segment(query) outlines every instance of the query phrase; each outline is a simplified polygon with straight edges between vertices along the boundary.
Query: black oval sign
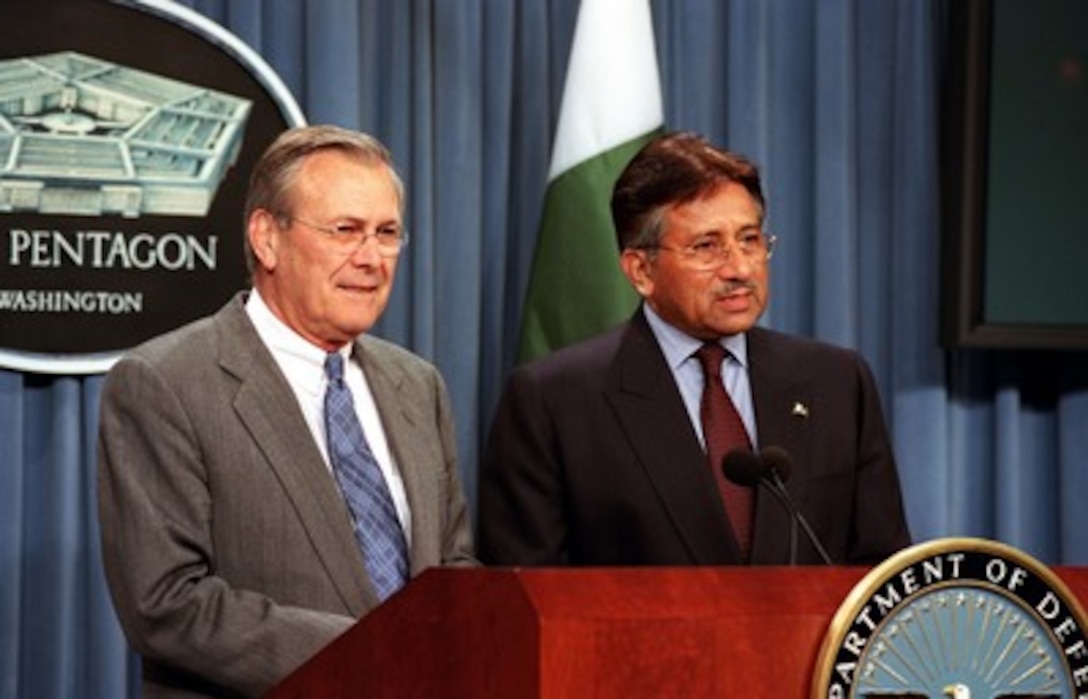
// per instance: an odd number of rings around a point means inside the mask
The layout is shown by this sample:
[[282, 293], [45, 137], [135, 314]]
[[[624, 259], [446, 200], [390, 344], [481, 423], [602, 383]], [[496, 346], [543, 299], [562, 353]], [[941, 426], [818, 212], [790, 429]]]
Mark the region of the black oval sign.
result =
[[0, 366], [27, 371], [72, 374], [105, 371], [125, 350], [155, 335], [215, 311], [248, 282], [243, 253], [242, 207], [249, 169], [269, 142], [281, 131], [304, 121], [294, 99], [268, 66], [236, 37], [194, 12], [172, 3], [58, 1], [12, 4], [0, 11], [0, 236]]

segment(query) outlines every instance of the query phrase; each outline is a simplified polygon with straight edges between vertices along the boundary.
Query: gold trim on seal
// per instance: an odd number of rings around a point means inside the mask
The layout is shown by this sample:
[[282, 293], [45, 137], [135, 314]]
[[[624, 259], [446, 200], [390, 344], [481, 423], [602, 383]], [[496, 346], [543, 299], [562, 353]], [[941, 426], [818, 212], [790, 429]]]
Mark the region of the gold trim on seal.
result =
[[1087, 624], [1084, 610], [1065, 583], [1044, 564], [1012, 546], [983, 538], [949, 537], [916, 544], [886, 559], [856, 584], [832, 618], [817, 656], [811, 697], [815, 699], [954, 697], [1078, 697], [1088, 674]]

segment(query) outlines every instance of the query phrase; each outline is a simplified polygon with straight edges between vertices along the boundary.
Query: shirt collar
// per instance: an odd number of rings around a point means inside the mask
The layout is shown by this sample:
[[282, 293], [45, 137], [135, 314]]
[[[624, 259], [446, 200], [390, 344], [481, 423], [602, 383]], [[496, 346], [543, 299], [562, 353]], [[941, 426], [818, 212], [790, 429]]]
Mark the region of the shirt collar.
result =
[[[299, 385], [314, 396], [323, 393], [326, 383], [324, 366], [326, 355], [324, 350], [305, 339], [276, 316], [263, 300], [258, 291], [254, 288], [247, 299], [246, 310], [258, 333], [273, 354], [283, 363], [290, 367], [295, 376], [306, 377]], [[352, 344], [348, 343], [337, 350], [344, 358], [346, 366], [351, 354]]]
[[[649, 324], [664, 354], [669, 366], [674, 372], [702, 346], [703, 341], [686, 334], [664, 320], [647, 304], [643, 302], [643, 309]], [[719, 342], [746, 370], [748, 366], [746, 333], [740, 333], [720, 338]]]

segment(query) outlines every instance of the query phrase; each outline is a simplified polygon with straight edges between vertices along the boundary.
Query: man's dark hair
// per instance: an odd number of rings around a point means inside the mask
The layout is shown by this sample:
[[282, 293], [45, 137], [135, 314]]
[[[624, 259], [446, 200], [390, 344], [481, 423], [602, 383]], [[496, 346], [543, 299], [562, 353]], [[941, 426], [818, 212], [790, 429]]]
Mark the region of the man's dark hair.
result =
[[743, 156], [717, 148], [699, 135], [688, 132], [675, 132], [656, 138], [641, 149], [622, 172], [613, 190], [611, 210], [620, 249], [657, 246], [661, 240], [664, 211], [669, 206], [691, 202], [730, 182], [741, 184], [764, 209], [764, 203], [759, 169]]

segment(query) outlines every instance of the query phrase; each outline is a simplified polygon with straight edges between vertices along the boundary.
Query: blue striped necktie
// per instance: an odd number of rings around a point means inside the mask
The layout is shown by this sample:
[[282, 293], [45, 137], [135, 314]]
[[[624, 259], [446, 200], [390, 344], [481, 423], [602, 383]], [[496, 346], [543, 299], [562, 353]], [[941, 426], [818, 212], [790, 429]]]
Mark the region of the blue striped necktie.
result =
[[324, 406], [325, 425], [330, 459], [335, 475], [352, 515], [356, 540], [362, 551], [369, 576], [380, 598], [384, 600], [405, 584], [408, 573], [407, 548], [404, 533], [400, 525], [389, 489], [367, 441], [356, 413], [351, 392], [343, 378], [343, 357], [338, 353], [329, 353], [326, 358], [325, 369], [328, 380]]

